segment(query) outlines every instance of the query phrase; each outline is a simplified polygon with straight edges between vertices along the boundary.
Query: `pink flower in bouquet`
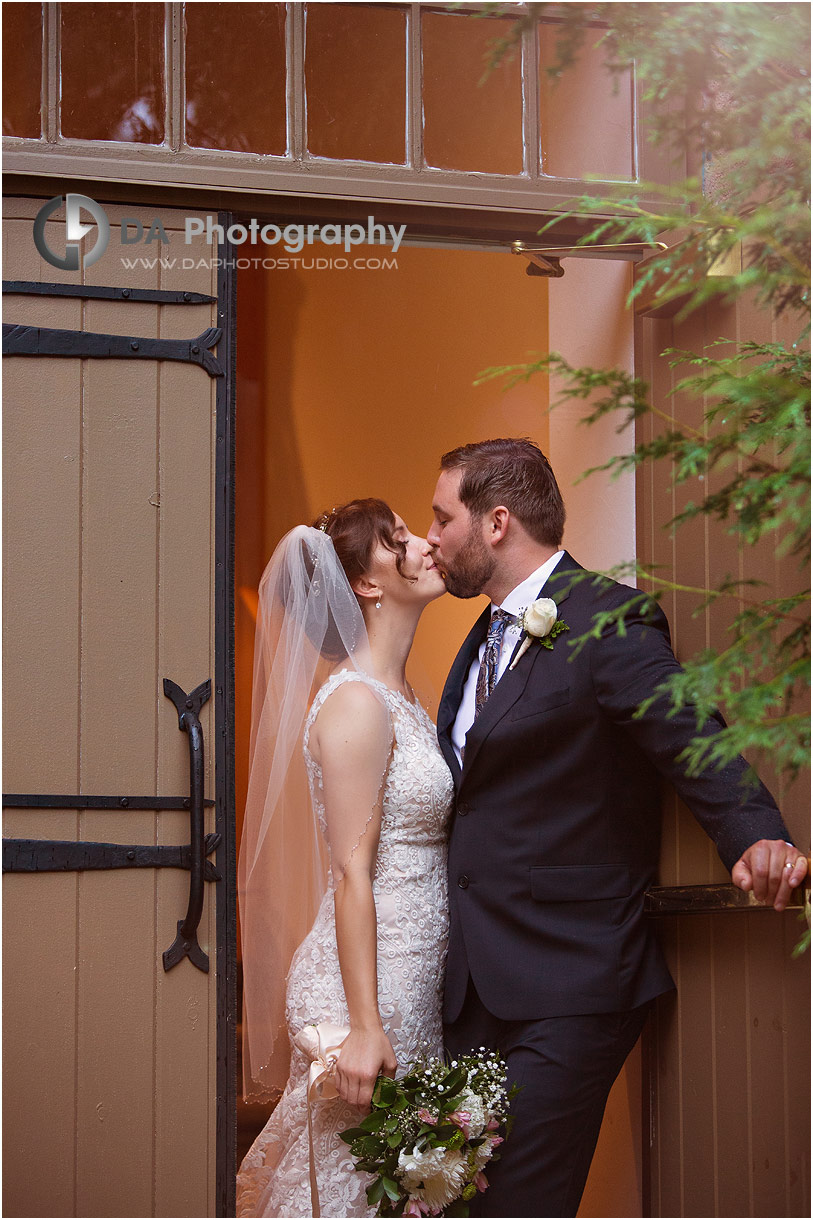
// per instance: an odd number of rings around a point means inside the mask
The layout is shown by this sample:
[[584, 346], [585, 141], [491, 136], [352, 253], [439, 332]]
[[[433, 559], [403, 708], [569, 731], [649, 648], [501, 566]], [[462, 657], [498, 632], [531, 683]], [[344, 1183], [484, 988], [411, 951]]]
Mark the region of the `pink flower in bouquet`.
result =
[[495, 1118], [491, 1118], [486, 1125], [486, 1130], [493, 1131], [498, 1129], [499, 1125], [499, 1121]]
[[491, 1158], [494, 1150], [497, 1146], [503, 1142], [503, 1137], [489, 1133], [475, 1151], [474, 1156], [474, 1167], [478, 1170], [482, 1170]]
[[417, 1217], [430, 1214], [430, 1210], [427, 1204], [420, 1200], [411, 1197], [405, 1209], [404, 1214], [408, 1216]]
[[471, 1123], [472, 1116], [470, 1112], [465, 1110], [451, 1112], [447, 1117], [450, 1122], [458, 1126], [463, 1132], [465, 1138], [469, 1140], [470, 1136], [469, 1124]]
[[485, 1175], [482, 1171], [478, 1171], [473, 1180], [479, 1192], [484, 1193], [488, 1186], [488, 1183]]
[[437, 1116], [433, 1114], [426, 1108], [420, 1108], [417, 1112], [418, 1118], [423, 1122], [432, 1125], [437, 1124]]

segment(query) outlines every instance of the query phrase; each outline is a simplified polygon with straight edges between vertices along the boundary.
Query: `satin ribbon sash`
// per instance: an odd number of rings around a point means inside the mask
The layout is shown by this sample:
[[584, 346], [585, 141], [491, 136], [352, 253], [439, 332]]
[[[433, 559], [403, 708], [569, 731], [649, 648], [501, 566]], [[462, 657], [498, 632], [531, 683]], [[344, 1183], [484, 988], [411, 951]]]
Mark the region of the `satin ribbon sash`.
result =
[[315, 1218], [321, 1216], [315, 1168], [311, 1109], [314, 1102], [333, 1099], [339, 1096], [334, 1080], [336, 1061], [342, 1045], [351, 1030], [345, 1026], [338, 1026], [329, 1022], [321, 1022], [316, 1025], [307, 1025], [299, 1032], [294, 1040], [296, 1047], [311, 1060], [307, 1092], [307, 1109], [309, 1144], [309, 1161], [312, 1213]]

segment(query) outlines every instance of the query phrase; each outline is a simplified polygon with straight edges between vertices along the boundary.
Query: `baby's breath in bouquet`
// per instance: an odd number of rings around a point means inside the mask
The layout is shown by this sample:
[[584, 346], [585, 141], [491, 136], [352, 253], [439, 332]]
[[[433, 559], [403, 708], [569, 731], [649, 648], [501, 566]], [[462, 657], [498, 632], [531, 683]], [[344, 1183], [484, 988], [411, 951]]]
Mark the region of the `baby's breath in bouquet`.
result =
[[357, 1126], [341, 1133], [356, 1161], [356, 1169], [373, 1176], [366, 1195], [370, 1206], [377, 1206], [377, 1216], [468, 1216], [468, 1200], [488, 1187], [484, 1169], [504, 1137], [496, 1133], [503, 1123], [508, 1135], [508, 1109], [515, 1090], [506, 1091], [506, 1066], [499, 1053], [481, 1051], [456, 1058], [449, 1064], [431, 1057], [412, 1065], [405, 1076], [396, 1080], [379, 1076], [373, 1095], [371, 1113]]

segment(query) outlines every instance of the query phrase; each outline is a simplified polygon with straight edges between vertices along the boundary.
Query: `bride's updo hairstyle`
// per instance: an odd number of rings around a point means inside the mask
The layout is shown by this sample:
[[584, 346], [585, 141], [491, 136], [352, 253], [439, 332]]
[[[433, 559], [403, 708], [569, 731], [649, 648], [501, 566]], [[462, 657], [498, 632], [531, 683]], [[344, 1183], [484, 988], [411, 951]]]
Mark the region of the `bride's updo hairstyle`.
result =
[[369, 571], [374, 551], [378, 543], [396, 555], [396, 569], [403, 576], [402, 566], [406, 556], [406, 545], [394, 537], [395, 516], [385, 501], [375, 498], [353, 500], [324, 514], [313, 523], [314, 527], [324, 530], [331, 538], [338, 558], [350, 584]]

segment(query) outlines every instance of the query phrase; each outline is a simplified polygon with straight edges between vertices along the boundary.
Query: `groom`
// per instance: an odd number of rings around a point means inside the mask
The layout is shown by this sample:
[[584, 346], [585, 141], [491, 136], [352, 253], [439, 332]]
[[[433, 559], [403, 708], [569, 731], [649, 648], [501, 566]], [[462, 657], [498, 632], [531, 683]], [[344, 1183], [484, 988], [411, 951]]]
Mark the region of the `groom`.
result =
[[[566, 512], [549, 461], [529, 440], [493, 440], [461, 447], [443, 456], [428, 541], [451, 594], [465, 599], [485, 592], [492, 600], [463, 643], [446, 682], [437, 720], [440, 745], [455, 777], [456, 805], [449, 850], [451, 920], [444, 1014], [447, 1048], [453, 1055], [481, 1046], [500, 1048], [509, 1064], [509, 1079], [523, 1086], [514, 1104], [516, 1129], [493, 1168], [477, 1214], [485, 1216], [576, 1216], [611, 1086], [641, 1031], [651, 1001], [674, 986], [643, 912], [643, 895], [656, 879], [660, 825], [660, 777], [670, 780], [714, 842], [735, 883], [782, 910], [807, 869], [765, 787], [743, 787], [744, 760], [690, 778], [676, 759], [698, 729], [690, 707], [669, 718], [663, 699], [639, 719], [634, 711], [678, 665], [671, 650], [666, 619], [654, 603], [626, 612], [624, 637], [611, 626], [576, 653], [572, 644], [592, 629], [595, 615], [629, 601], [634, 592], [613, 582], [572, 579], [584, 570], [560, 545]], [[514, 617], [541, 595], [558, 603], [559, 632], [548, 649], [533, 641], [515, 663], [522, 632]], [[723, 722], [718, 716], [701, 731], [712, 736]]]

